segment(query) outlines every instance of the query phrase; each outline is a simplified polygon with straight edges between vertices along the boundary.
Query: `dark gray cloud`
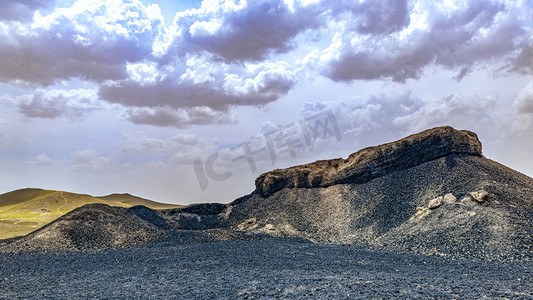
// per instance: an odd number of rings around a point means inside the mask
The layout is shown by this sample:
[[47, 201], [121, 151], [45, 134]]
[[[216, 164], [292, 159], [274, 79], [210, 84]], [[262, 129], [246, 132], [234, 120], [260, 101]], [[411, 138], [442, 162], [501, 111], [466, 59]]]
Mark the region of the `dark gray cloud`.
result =
[[342, 36], [337, 38], [337, 45], [333, 55], [323, 57], [326, 62], [323, 72], [329, 78], [339, 81], [389, 79], [400, 82], [404, 82], [409, 78], [418, 79], [422, 74], [425, 67], [432, 65], [439, 65], [451, 69], [460, 68], [458, 79], [466, 75], [468, 70], [476, 64], [504, 57], [516, 50], [515, 41], [524, 38], [526, 32], [519, 7], [506, 7], [498, 2], [467, 1], [463, 6], [451, 12], [444, 11], [431, 6], [425, 7], [427, 29], [415, 29], [411, 32], [403, 35], [372, 36], [355, 42], [351, 41], [357, 36], [347, 30]]
[[460, 81], [467, 75], [471, 72], [471, 67], [463, 67], [456, 76], [453, 77], [454, 80]]
[[11, 0], [0, 0], [0, 21], [4, 20], [11, 21], [20, 21], [24, 22], [32, 19], [36, 10], [43, 9], [53, 8], [56, 1], [52, 0], [19, 0], [15, 1]]
[[171, 29], [179, 32], [173, 42], [173, 49], [169, 53], [173, 55], [207, 51], [226, 62], [258, 61], [263, 60], [272, 52], [279, 53], [286, 52], [296, 46], [290, 42], [295, 37], [306, 30], [319, 27], [324, 24], [324, 18], [320, 16], [325, 9], [316, 3], [305, 6], [296, 1], [291, 8], [285, 1], [276, 0], [252, 1], [237, 3], [226, 2], [219, 5], [213, 5], [213, 2], [205, 1], [200, 9], [178, 14], [174, 25]]
[[[70, 8], [57, 10], [49, 15], [36, 19], [33, 24], [17, 24], [4, 27], [0, 34], [5, 42], [0, 45], [0, 81], [30, 85], [50, 85], [62, 80], [79, 78], [100, 84], [100, 97], [111, 103], [121, 103], [126, 109], [124, 116], [135, 123], [162, 126], [186, 127], [195, 124], [225, 123], [230, 121], [230, 116], [223, 116], [231, 107], [244, 105], [255, 106], [265, 105], [286, 94], [295, 84], [296, 80], [289, 65], [283, 62], [269, 62], [252, 65], [244, 64], [226, 64], [219, 59], [225, 55], [242, 55], [242, 60], [254, 59], [275, 48], [281, 51], [281, 45], [294, 36], [302, 29], [315, 21], [310, 16], [307, 20], [289, 15], [293, 13], [301, 14], [311, 8], [298, 6], [290, 9], [282, 2], [267, 2], [245, 6], [239, 10], [215, 8], [226, 31], [218, 32], [213, 38], [222, 42], [212, 55], [207, 52], [199, 53], [194, 49], [196, 41], [186, 41], [186, 50], [194, 53], [175, 56], [174, 47], [166, 48], [165, 29], [158, 10], [153, 7], [146, 7], [137, 1], [129, 2], [116, 1], [95, 4], [88, 2], [77, 2]], [[21, 112], [30, 117], [56, 118], [65, 114], [65, 99], [47, 97], [37, 93], [32, 96], [28, 95], [18, 105]], [[187, 29], [192, 40], [192, 33], [201, 35], [203, 23], [215, 16], [208, 10], [201, 14], [177, 18], [178, 22], [193, 21]], [[242, 45], [244, 53], [226, 47]], [[258, 44], [255, 48], [245, 44], [247, 40]], [[257, 41], [259, 37], [270, 44]], [[259, 18], [259, 14], [265, 14], [264, 18]]]
[[[60, 10], [39, 19], [30, 25], [20, 24], [5, 26], [0, 32], [3, 42], [0, 46], [0, 81], [9, 82], [48, 85], [62, 79], [79, 78], [100, 82], [108, 80], [126, 80], [128, 76], [128, 64], [158, 62], [157, 68], [184, 68], [179, 63], [191, 56], [198, 55], [209, 57], [213, 62], [238, 63], [264, 60], [272, 53], [282, 53], [300, 46], [293, 39], [303, 33], [331, 26], [331, 22], [344, 22], [344, 30], [337, 39], [340, 45], [332, 57], [324, 57], [323, 74], [334, 80], [345, 81], [389, 78], [401, 82], [411, 78], [419, 78], [425, 67], [434, 64], [453, 69], [459, 68], [457, 79], [461, 79], [477, 63], [506, 55], [516, 50], [516, 41], [527, 36], [523, 8], [512, 4], [505, 5], [497, 1], [466, 1], [459, 9], [447, 10], [432, 2], [382, 0], [358, 2], [351, 1], [321, 2], [304, 5], [297, 0], [292, 4], [279, 0], [248, 2], [204, 2], [200, 9], [179, 12], [169, 32], [165, 29], [159, 12], [152, 7], [146, 7], [139, 2], [123, 3], [119, 1], [94, 4], [87, 2], [77, 2], [72, 8]], [[531, 43], [524, 39], [516, 64], [519, 70], [531, 70]], [[428, 28], [402, 33], [412, 23], [411, 14], [423, 14]], [[29, 1], [18, 4], [38, 8], [41, 2]]]
[[237, 3], [227, 2], [222, 5], [215, 5], [211, 2], [205, 1], [201, 9], [179, 13], [171, 30], [177, 32], [168, 55], [184, 55], [188, 53], [200, 53], [207, 51], [227, 63], [231, 62], [258, 61], [266, 59], [270, 53], [284, 53], [298, 46], [292, 41], [295, 37], [304, 32], [326, 27], [331, 18], [348, 22], [348, 28], [362, 34], [383, 35], [392, 33], [406, 27], [409, 23], [409, 4], [407, 0], [389, 0], [367, 1], [361, 3], [350, 1], [321, 2], [304, 5], [299, 1], [293, 1], [270, 0], [266, 1], [250, 1], [246, 3]]
[[184, 62], [181, 67], [175, 69], [173, 73], [167, 74], [157, 74], [155, 80], [151, 82], [141, 82], [133, 80], [127, 80], [101, 86], [99, 94], [101, 98], [113, 103], [118, 103], [130, 108], [125, 111], [126, 118], [135, 123], [162, 126], [186, 127], [194, 124], [231, 123], [229, 116], [224, 116], [232, 106], [261, 106], [276, 100], [287, 93], [297, 81], [288, 64], [280, 62], [262, 64], [253, 66], [249, 71], [229, 65], [202, 60], [201, 62], [193, 61], [192, 66], [199, 66], [194, 69], [187, 67], [188, 62]]
[[188, 53], [200, 53], [207, 51], [227, 63], [233, 62], [254, 61], [264, 60], [272, 53], [284, 53], [298, 46], [293, 41], [295, 37], [304, 32], [326, 27], [331, 18], [348, 22], [348, 28], [362, 34], [383, 35], [392, 33], [406, 27], [409, 23], [409, 6], [407, 0], [389, 0], [367, 1], [361, 3], [350, 1], [321, 2], [304, 5], [299, 1], [292, 2], [276, 0], [250, 1], [246, 3], [237, 3], [227, 2], [222, 5], [215, 5], [211, 2], [205, 1], [202, 8], [178, 14], [171, 30], [177, 32], [170, 48], [169, 55], [184, 55]]
[[51, 14], [35, 20], [33, 24], [12, 24], [0, 30], [0, 66], [0, 81], [12, 83], [24, 83], [32, 85], [49, 85], [63, 79], [79, 78], [99, 82], [111, 79], [119, 79], [127, 77], [126, 64], [144, 59], [152, 53], [153, 41], [162, 33], [162, 23], [139, 2], [123, 3], [116, 1], [95, 3], [89, 2], [76, 2], [72, 8], [57, 10]]
[[177, 127], [187, 127], [189, 123], [188, 122], [188, 117], [185, 113], [185, 116], [178, 114], [174, 109], [170, 108], [156, 108], [152, 109], [142, 108], [129, 108], [123, 113], [123, 117], [128, 120], [134, 123], [139, 124], [144, 124], [157, 126], [164, 127], [170, 126]]

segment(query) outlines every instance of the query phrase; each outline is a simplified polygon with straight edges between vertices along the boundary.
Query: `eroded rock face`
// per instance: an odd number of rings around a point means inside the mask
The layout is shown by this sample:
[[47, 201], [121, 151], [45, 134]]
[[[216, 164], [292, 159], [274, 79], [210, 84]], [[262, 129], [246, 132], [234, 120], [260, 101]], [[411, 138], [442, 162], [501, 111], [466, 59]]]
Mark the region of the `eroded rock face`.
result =
[[363, 183], [392, 172], [409, 168], [443, 157], [454, 154], [460, 154], [476, 156], [482, 156], [482, 146], [475, 133], [464, 130], [457, 130], [448, 126], [430, 129], [407, 137], [398, 141], [373, 147], [366, 148], [351, 155], [346, 159], [323, 160], [308, 164], [284, 169], [279, 169], [260, 175], [255, 182], [256, 188], [255, 192], [264, 197], [268, 196], [284, 188], [303, 188], [326, 187], [337, 184], [348, 183]]

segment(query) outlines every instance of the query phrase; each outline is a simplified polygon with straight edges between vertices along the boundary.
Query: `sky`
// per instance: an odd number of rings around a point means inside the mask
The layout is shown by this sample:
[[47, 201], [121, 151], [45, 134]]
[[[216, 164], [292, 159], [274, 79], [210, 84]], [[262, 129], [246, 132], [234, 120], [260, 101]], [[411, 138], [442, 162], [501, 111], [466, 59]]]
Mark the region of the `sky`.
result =
[[128, 193], [165, 203], [229, 202], [254, 190], [254, 179], [263, 172], [318, 160], [345, 157], [362, 148], [396, 140], [429, 128], [447, 125], [476, 132], [483, 144], [484, 156], [533, 177], [533, 0], [511, 1], [397, 0], [335, 1], [305, 0], [225, 1], [221, 0], [187, 1], [0, 0], [0, 193], [27, 187], [61, 190], [98, 196], [113, 193]]

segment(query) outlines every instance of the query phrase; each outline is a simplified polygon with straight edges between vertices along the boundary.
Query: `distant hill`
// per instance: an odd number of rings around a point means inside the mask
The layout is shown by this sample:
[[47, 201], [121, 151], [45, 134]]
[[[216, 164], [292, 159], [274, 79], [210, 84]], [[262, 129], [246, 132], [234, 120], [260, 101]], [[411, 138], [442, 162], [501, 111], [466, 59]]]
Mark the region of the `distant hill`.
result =
[[153, 209], [165, 209], [181, 207], [181, 206], [160, 203], [127, 194], [114, 194], [106, 196], [98, 197], [61, 191], [28, 188], [10, 192], [0, 195], [0, 239], [2, 239], [25, 235], [45, 225], [71, 211], [79, 207], [89, 204], [101, 203], [119, 207], [129, 207], [137, 205], [143, 205]]
[[180, 207], [182, 206], [177, 205], [161, 203], [139, 197], [125, 193], [123, 194], [112, 194], [105, 196], [97, 196], [96, 198], [108, 201], [120, 202], [120, 203], [132, 206], [141, 205], [148, 207], [152, 209], [170, 209]]

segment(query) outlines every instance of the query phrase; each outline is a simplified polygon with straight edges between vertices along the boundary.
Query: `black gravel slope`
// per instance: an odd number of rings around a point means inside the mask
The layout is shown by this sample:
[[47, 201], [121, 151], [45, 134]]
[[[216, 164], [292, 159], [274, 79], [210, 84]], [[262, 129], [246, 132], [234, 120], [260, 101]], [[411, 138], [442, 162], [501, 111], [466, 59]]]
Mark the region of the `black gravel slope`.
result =
[[[444, 255], [482, 256], [490, 258], [496, 256], [533, 258], [533, 179], [483, 157], [454, 154], [407, 169], [391, 173], [362, 184], [345, 184], [322, 188], [294, 188], [281, 190], [268, 197], [253, 194], [233, 205], [224, 221], [234, 228], [275, 235], [281, 233], [303, 237], [322, 243], [360, 243], [381, 246], [385, 245], [399, 249], [424, 253], [438, 253]], [[433, 210], [427, 210], [425, 215], [417, 216], [417, 207], [427, 207], [430, 200], [451, 192], [457, 199], [457, 203], [450, 203]], [[459, 200], [471, 192], [483, 189], [490, 193], [484, 203]]]

